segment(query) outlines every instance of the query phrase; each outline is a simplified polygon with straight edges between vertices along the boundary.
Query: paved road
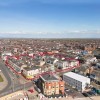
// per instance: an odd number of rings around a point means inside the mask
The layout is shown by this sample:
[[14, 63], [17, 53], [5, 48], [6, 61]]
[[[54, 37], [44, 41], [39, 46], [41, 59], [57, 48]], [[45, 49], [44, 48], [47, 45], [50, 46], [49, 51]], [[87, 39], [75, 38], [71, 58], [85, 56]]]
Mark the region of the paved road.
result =
[[9, 88], [11, 85], [11, 79], [9, 74], [5, 66], [0, 59], [0, 69], [6, 78], [8, 82], [7, 86], [1, 91], [0, 90], [0, 94], [4, 92], [9, 89]]
[[0, 97], [4, 96], [9, 94], [20, 90], [24, 90], [24, 87], [26, 89], [32, 87], [34, 85], [30, 82], [28, 83], [26, 83], [25, 86], [23, 85], [16, 86], [14, 89], [14, 90], [13, 92], [12, 88], [7, 90], [8, 91], [5, 91], [1, 93], [0, 92]]
[[[23, 85], [22, 83], [21, 85], [16, 75], [14, 74], [13, 73], [6, 65], [5, 67], [5, 65], [0, 59], [0, 69], [6, 78], [8, 82], [7, 86], [1, 91], [0, 92], [0, 97], [11, 93], [22, 89], [31, 87], [33, 85], [32, 82], [26, 83]], [[14, 80], [13, 81], [13, 79], [14, 79]]]

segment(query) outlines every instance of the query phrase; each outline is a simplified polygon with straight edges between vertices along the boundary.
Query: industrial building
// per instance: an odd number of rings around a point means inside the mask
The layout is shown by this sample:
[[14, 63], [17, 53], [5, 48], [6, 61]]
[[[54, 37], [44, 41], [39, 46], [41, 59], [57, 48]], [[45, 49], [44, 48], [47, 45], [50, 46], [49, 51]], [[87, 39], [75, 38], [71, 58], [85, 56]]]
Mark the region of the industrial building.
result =
[[90, 83], [90, 79], [81, 75], [71, 72], [70, 72], [63, 74], [63, 80], [68, 84], [75, 88], [79, 91], [83, 92], [85, 89]]

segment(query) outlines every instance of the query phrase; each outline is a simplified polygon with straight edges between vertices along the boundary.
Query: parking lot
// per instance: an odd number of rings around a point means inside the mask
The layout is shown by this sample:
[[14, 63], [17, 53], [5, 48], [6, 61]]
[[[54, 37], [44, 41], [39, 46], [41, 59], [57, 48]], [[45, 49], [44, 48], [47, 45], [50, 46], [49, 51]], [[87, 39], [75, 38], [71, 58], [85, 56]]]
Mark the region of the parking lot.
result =
[[84, 97], [81, 92], [78, 91], [74, 88], [73, 88], [70, 86], [66, 84], [65, 87], [65, 91], [66, 95], [79, 98]]

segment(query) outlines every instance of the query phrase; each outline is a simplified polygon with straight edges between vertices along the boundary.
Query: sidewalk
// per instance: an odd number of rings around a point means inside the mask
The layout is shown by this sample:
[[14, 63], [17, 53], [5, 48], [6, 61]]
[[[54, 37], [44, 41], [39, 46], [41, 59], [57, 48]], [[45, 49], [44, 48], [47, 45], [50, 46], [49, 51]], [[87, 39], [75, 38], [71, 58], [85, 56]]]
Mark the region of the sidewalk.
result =
[[[90, 98], [89, 97], [77, 98], [73, 98], [70, 96], [68, 97], [56, 98], [45, 98], [45, 97], [41, 99], [37, 98], [33, 100], [100, 100], [100, 96], [94, 96]], [[34, 99], [29, 99], [32, 100]]]
[[2, 77], [4, 81], [2, 82], [0, 82], [0, 91], [4, 89], [7, 85], [8, 82], [2, 72], [1, 70], [0, 74]]
[[32, 80], [27, 80], [21, 75], [20, 74], [19, 79], [20, 84], [24, 84], [30, 82]]
[[[19, 92], [15, 92], [5, 96], [0, 98], [0, 100], [20, 100], [20, 98], [26, 98], [25, 97], [23, 91], [17, 91]], [[22, 100], [23, 100], [24, 99], [22, 99]]]
[[100, 100], [100, 96], [92, 96], [94, 97], [89, 97], [91, 98], [87, 97], [81, 98], [76, 98], [72, 100]]
[[47, 98], [41, 99], [35, 99], [38, 100], [100, 100], [100, 96], [96, 96], [89, 98], [90, 97], [78, 98], [73, 98], [69, 96], [70, 97], [64, 98], [66, 97], [60, 98], [51, 98], [47, 99], [49, 98], [45, 99]]
[[[27, 92], [26, 92], [29, 98], [29, 100], [35, 100], [34, 98], [37, 98], [36, 95], [38, 95], [38, 92], [34, 89], [34, 86], [31, 87], [29, 89], [27, 89]], [[28, 90], [33, 89], [34, 92], [33, 93], [29, 92]], [[36, 100], [37, 100], [37, 99]]]

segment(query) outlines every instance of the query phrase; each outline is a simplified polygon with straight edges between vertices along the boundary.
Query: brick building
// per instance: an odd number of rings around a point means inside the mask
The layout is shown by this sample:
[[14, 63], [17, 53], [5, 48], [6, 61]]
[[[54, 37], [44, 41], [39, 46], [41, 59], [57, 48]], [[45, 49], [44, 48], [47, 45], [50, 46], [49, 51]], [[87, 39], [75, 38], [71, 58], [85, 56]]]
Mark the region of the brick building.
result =
[[52, 74], [53, 75], [47, 74], [44, 75], [43, 74], [40, 78], [38, 82], [38, 86], [41, 90], [41, 92], [46, 96], [57, 95], [61, 94], [64, 95], [64, 81], [60, 80], [57, 76]]

